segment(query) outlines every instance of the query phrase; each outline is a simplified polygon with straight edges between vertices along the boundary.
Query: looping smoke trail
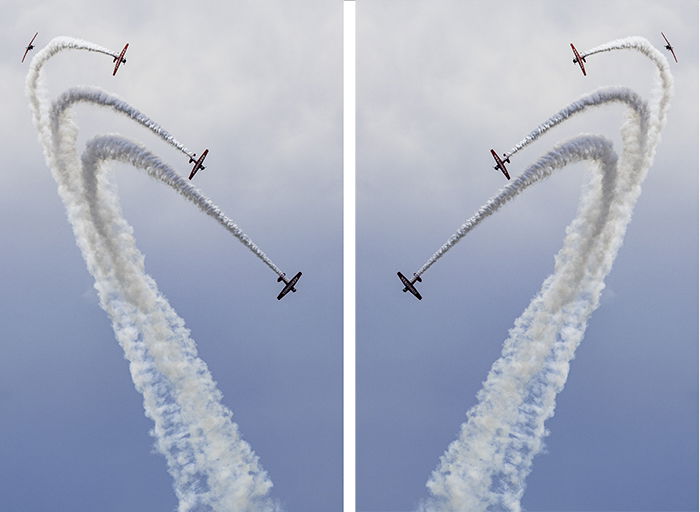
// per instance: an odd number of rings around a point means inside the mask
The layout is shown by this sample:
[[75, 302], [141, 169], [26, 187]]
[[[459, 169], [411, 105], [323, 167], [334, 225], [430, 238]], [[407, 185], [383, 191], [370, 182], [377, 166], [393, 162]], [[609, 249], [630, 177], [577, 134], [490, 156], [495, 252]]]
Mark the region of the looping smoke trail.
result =
[[[557, 394], [563, 389], [574, 354], [583, 337], [589, 317], [597, 307], [608, 275], [621, 245], [644, 179], [651, 165], [672, 93], [672, 82], [665, 59], [645, 40], [631, 38], [599, 47], [627, 47], [639, 49], [657, 65], [661, 90], [651, 108], [636, 109], [622, 128], [623, 153], [616, 163], [610, 154], [601, 154], [601, 173], [595, 174], [583, 190], [577, 215], [567, 229], [563, 246], [556, 256], [554, 272], [544, 282], [540, 291], [517, 320], [504, 344], [501, 356], [493, 365], [477, 397], [477, 404], [469, 411], [457, 438], [448, 448], [427, 484], [431, 497], [420, 505], [421, 512], [492, 511], [520, 511], [526, 478], [531, 469], [533, 459], [542, 449], [547, 431], [544, 424], [554, 413]], [[485, 216], [490, 215], [497, 202], [491, 199], [451, 240], [452, 245]], [[542, 130], [536, 129], [533, 133], [536, 137]]]
[[[101, 305], [110, 316], [117, 339], [124, 351], [136, 389], [143, 395], [145, 414], [154, 421], [153, 435], [158, 449], [165, 456], [169, 472], [173, 476], [179, 511], [213, 511], [272, 512], [280, 510], [279, 505], [268, 497], [272, 484], [249, 445], [241, 438], [231, 412], [221, 404], [221, 395], [204, 362], [198, 358], [196, 346], [182, 320], [158, 290], [155, 281], [145, 273], [142, 255], [136, 247], [131, 227], [122, 216], [116, 191], [100, 171], [103, 160], [115, 158], [136, 163], [173, 187], [236, 235], [238, 229], [215, 206], [181, 178], [141, 147], [114, 137], [97, 138], [90, 142], [81, 160], [76, 154], [77, 128], [65, 109], [56, 104], [51, 110], [56, 116], [51, 119], [39, 78], [41, 68], [50, 56], [65, 48], [78, 48], [103, 51], [94, 44], [60, 38], [53, 41], [33, 59], [27, 81], [27, 92], [44, 153], [80, 248], [89, 270], [93, 274]], [[135, 119], [157, 132], [157, 125], [143, 116], [135, 115]], [[111, 101], [112, 108], [119, 109], [124, 106]]]
[[[591, 268], [598, 268], [598, 262], [591, 261], [601, 229], [611, 214], [614, 200], [610, 188], [615, 188], [616, 180], [605, 178], [616, 174], [618, 158], [608, 140], [598, 136], [583, 136], [559, 146], [543, 157], [522, 175], [523, 179], [504, 190], [499, 201], [492, 200], [473, 217], [474, 222], [467, 227], [467, 231], [518, 193], [571, 163], [583, 160], [595, 160], [597, 173], [583, 194], [577, 217], [568, 228], [564, 247], [557, 256], [555, 273], [544, 282], [542, 291], [517, 322], [504, 346], [502, 356], [494, 365], [478, 397], [479, 403], [469, 411], [467, 423], [463, 424], [458, 439], [451, 444], [427, 484], [432, 496], [420, 509], [425, 512], [442, 511], [518, 510], [524, 478], [529, 471], [532, 458], [539, 450], [542, 430], [537, 422], [542, 413], [533, 420], [526, 413], [533, 410], [535, 392], [532, 387], [550, 353], [561, 339], [560, 330], [574, 324], [567, 308], [577, 312], [573, 291], [580, 289]], [[552, 315], [552, 311], [560, 311], [559, 316]], [[572, 270], [584, 267], [582, 272]]]
[[[608, 144], [605, 140], [595, 136], [580, 137], [571, 141], [566, 145], [557, 150], [551, 152], [544, 156], [534, 165], [528, 169], [517, 178], [504, 187], [499, 193], [490, 199], [450, 237], [447, 241], [415, 274], [420, 276], [468, 233], [481, 223], [485, 219], [496, 212], [507, 203], [532, 185], [550, 176], [555, 169], [559, 169], [570, 163], [590, 159], [592, 154], [597, 155], [601, 144]], [[576, 147], [576, 151], [571, 150]]]
[[[586, 110], [590, 107], [598, 106], [614, 102], [625, 103], [632, 111], [636, 112], [638, 119], [647, 121], [649, 115], [647, 105], [638, 94], [626, 87], [606, 87], [584, 96], [552, 116], [515, 145], [504, 157], [509, 158], [536, 140], [550, 130], [573, 116]], [[646, 133], [646, 128], [641, 129]]]
[[[143, 147], [117, 136], [102, 136], [90, 140], [82, 157], [82, 170], [85, 181], [86, 229], [93, 228], [93, 241], [79, 240], [91, 248], [81, 245], [91, 272], [95, 275], [101, 303], [112, 319], [128, 359], [130, 352], [136, 355], [130, 361], [142, 370], [133, 376], [138, 389], [144, 393], [147, 414], [154, 422], [158, 448], [166, 457], [169, 469], [175, 480], [181, 510], [216, 510], [269, 511], [278, 510], [277, 505], [266, 497], [272, 485], [249, 445], [241, 439], [230, 412], [220, 404], [221, 396], [204, 362], [197, 357], [196, 347], [182, 321], [160, 293], [155, 283], [143, 270], [143, 257], [136, 247], [131, 228], [121, 214], [117, 195], [102, 173], [105, 160], [117, 160], [145, 170], [154, 178], [163, 180], [182, 179]], [[129, 325], [129, 332], [141, 332], [145, 355], [138, 354], [123, 338], [124, 325]], [[139, 380], [146, 377], [151, 380], [145, 386]], [[132, 307], [124, 310], [124, 302]], [[94, 259], [99, 253], [101, 260]]]
[[70, 49], [87, 51], [99, 53], [113, 57], [118, 57], [118, 55], [105, 48], [90, 42], [70, 37], [60, 36], [54, 38], [32, 58], [26, 80], [26, 89], [29, 99], [35, 123], [40, 132], [45, 133], [49, 128], [41, 123], [42, 118], [45, 119], [45, 115], [41, 111], [41, 106], [46, 103], [36, 92], [40, 85], [40, 75], [44, 64], [59, 52]]
[[110, 108], [117, 112], [125, 115], [145, 127], [190, 158], [196, 158], [195, 154], [188, 149], [166, 130], [153, 120], [121, 99], [99, 88], [82, 86], [72, 88], [62, 93], [52, 104], [50, 118], [54, 124], [59, 122], [64, 112], [77, 103], [82, 102]]
[[665, 55], [659, 51], [645, 38], [637, 36], [634, 36], [608, 42], [593, 48], [585, 52], [583, 56], [588, 56], [600, 53], [618, 50], [634, 50], [649, 58], [656, 67], [658, 74], [659, 82], [659, 86], [654, 92], [656, 97], [654, 103], [655, 105], [653, 109], [657, 114], [657, 125], [651, 127], [649, 134], [649, 139], [654, 140], [658, 138], [661, 129], [664, 123], [667, 112], [669, 106], [673, 88], [673, 79], [668, 61]]
[[116, 137], [106, 137], [93, 140], [93, 144], [101, 148], [107, 158], [118, 160], [148, 171], [149, 175], [174, 189], [179, 194], [194, 204], [204, 213], [213, 218], [227, 230], [237, 238], [278, 275], [282, 275], [282, 271], [277, 267], [255, 243], [209, 199], [204, 196], [187, 180], [183, 178], [156, 157], [144, 150], [138, 152], [128, 147], [133, 144], [124, 139]]
[[645, 38], [637, 36], [632, 36], [608, 42], [588, 50], [581, 57], [586, 57], [600, 53], [618, 50], [630, 49], [638, 51], [651, 60], [657, 66], [662, 82], [663, 89], [669, 88], [672, 82], [668, 61], [665, 55], [660, 52]]
[[[171, 134], [150, 118], [122, 100], [106, 92], [94, 87], [80, 87], [71, 89], [61, 94], [52, 104], [49, 115], [53, 132], [58, 134], [58, 127], [66, 122], [71, 107], [79, 102], [86, 102], [111, 108], [117, 112], [122, 113], [148, 129], [168, 143], [189, 156], [188, 150]], [[189, 181], [182, 178], [168, 167], [157, 178], [174, 189], [181, 195], [192, 202], [205, 213], [213, 218], [238, 239], [279, 276], [285, 275], [254, 242], [209, 199], [202, 195]], [[61, 140], [57, 137], [54, 137], [54, 144]], [[69, 148], [73, 145], [71, 141]]]
[[[641, 132], [645, 134], [649, 117], [648, 108], [644, 101], [635, 93], [627, 88], [619, 87], [612, 87], [599, 90], [578, 100], [556, 113], [529, 134], [511, 150], [510, 156], [536, 140], [552, 128], [560, 124], [573, 115], [592, 107], [611, 102], [621, 102], [627, 105], [631, 122], [642, 123]], [[494, 197], [478, 210], [476, 214], [462, 225], [426, 262], [415, 274], [420, 276], [426, 271], [462, 238], [487, 216], [493, 213], [495, 204], [497, 209], [511, 198], [520, 193], [523, 182], [527, 182], [530, 178], [524, 174], [508, 184]]]

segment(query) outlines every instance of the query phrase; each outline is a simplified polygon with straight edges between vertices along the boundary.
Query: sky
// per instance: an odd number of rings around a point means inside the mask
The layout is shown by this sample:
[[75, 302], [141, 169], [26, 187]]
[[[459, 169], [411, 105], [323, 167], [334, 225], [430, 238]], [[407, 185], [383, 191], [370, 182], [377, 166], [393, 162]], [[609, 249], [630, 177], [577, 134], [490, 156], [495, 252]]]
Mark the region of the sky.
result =
[[[357, 276], [357, 505], [362, 512], [410, 511], [429, 495], [425, 483], [457, 433], [510, 329], [553, 268], [553, 256], [561, 246], [565, 228], [574, 216], [588, 167], [577, 163], [523, 194], [465, 238], [422, 276], [422, 302], [403, 292], [395, 272], [411, 275], [470, 216], [506, 182], [494, 168], [489, 148], [504, 153], [542, 121], [577, 98], [602, 86], [625, 85], [648, 100], [656, 73], [647, 59], [631, 51], [588, 58], [586, 78], [572, 62], [571, 41], [582, 51], [611, 40], [634, 35], [643, 36], [663, 52], [662, 30], [674, 45], [680, 63], [670, 62], [676, 90], [654, 160], [598, 309], [593, 313], [551, 420], [544, 452], [535, 457], [521, 504], [527, 511], [679, 511], [698, 510], [697, 278], [698, 266], [698, 5], [692, 1], [652, 2], [612, 1], [572, 2], [481, 2], [402, 0], [358, 1], [357, 7], [357, 195], [358, 229]], [[516, 176], [556, 144], [582, 133], [605, 135], [619, 151], [623, 106], [609, 106], [578, 116], [517, 155], [508, 169]]]
[[[0, 201], [0, 230], [5, 240], [1, 269], [0, 314], [5, 331], [0, 369], [2, 510], [61, 510], [175, 510], [177, 503], [163, 457], [155, 451], [147, 417], [106, 314], [102, 311], [38, 142], [23, 88], [29, 60], [20, 63], [23, 47], [37, 30], [34, 54], [55, 35], [78, 37], [118, 51], [128, 42], [127, 62], [113, 78], [111, 58], [64, 51], [44, 68], [50, 97], [76, 85], [94, 85], [116, 94], [160, 123], [194, 152], [210, 149], [205, 168], [193, 181], [289, 275], [303, 271], [297, 292], [278, 302], [276, 275], [222, 228], [171, 191], [128, 166], [113, 165], [113, 179], [119, 190], [125, 217], [133, 225], [138, 247], [146, 256], [146, 269], [189, 328], [245, 440], [249, 442], [274, 485], [271, 495], [288, 510], [325, 511], [342, 508], [342, 192], [341, 188], [342, 10], [340, 3], [309, 0], [294, 6], [284, 1], [197, 2], [196, 6], [163, 2], [109, 1], [95, 2], [3, 2], [4, 20], [10, 20], [0, 36], [2, 110], [6, 121], [0, 128], [2, 151], [8, 165]], [[147, 131], [110, 112], [83, 105], [75, 109], [81, 144], [95, 135], [118, 133], [147, 146], [181, 175], [190, 173], [186, 159]]]
[[[571, 63], [570, 41], [582, 50], [627, 35], [642, 35], [662, 50], [661, 29], [676, 46], [675, 94], [657, 153], [598, 310], [593, 315], [548, 429], [545, 452], [536, 457], [522, 504], [527, 511], [697, 510], [698, 336], [698, 7], [696, 2], [592, 1], [583, 10], [552, 1], [492, 3], [414, 0], [357, 0], [357, 505], [364, 512], [409, 511], [427, 496], [426, 480], [458, 430], [513, 323], [550, 272], [567, 224], [572, 220], [588, 167], [576, 164], [523, 195], [465, 239], [423, 276], [421, 303], [402, 291], [395, 272], [413, 273], [505, 181], [493, 168], [489, 148], [504, 151], [560, 107], [600, 86], [627, 85], [648, 99], [654, 73], [646, 59], [631, 52], [589, 58], [587, 78]], [[186, 323], [239, 426], [274, 483], [271, 495], [291, 511], [340, 511], [342, 500], [342, 42], [341, 3], [318, 0], [203, 2], [186, 8], [167, 2], [114, 1], [28, 4], [11, 0], [2, 5], [7, 25], [0, 35], [0, 85], [6, 122], [0, 126], [0, 139], [7, 169], [0, 194], [0, 231], [6, 240], [0, 271], [0, 318], [6, 331], [0, 367], [0, 486], [4, 510], [174, 510], [177, 504], [163, 457], [155, 452], [143, 406], [107, 317], [102, 311], [37, 140], [24, 91], [27, 62], [20, 64], [23, 45], [38, 31], [37, 50], [56, 35], [76, 36], [118, 51], [129, 41], [128, 61], [114, 78], [110, 59], [67, 51], [50, 62], [45, 73], [51, 97], [75, 85], [96, 85], [116, 94], [155, 119], [197, 153], [208, 147], [207, 167], [195, 181], [287, 274], [304, 271], [298, 292], [278, 302], [275, 275], [226, 232], [170, 191], [128, 167], [114, 164], [114, 179], [148, 271]], [[81, 143], [95, 135], [117, 132], [145, 145], [184, 176], [190, 171], [185, 159], [148, 132], [111, 113], [84, 106], [76, 108]], [[616, 106], [581, 115], [520, 153], [509, 168], [515, 176], [556, 143], [585, 132], [606, 135], [618, 146], [623, 107]]]

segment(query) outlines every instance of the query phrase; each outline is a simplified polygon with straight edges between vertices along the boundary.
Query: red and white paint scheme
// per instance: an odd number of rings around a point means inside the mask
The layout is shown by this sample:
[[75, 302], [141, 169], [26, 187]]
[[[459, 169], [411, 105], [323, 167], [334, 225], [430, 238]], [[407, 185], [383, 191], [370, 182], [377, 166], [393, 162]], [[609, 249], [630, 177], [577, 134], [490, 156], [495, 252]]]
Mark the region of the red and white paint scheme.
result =
[[129, 45], [127, 42], [124, 47], [119, 56], [115, 56], [114, 58], [114, 62], [116, 62], [113, 73], [113, 77], [115, 75], [118, 70], [121, 63], [126, 63], [126, 59], [124, 57], [125, 54]]

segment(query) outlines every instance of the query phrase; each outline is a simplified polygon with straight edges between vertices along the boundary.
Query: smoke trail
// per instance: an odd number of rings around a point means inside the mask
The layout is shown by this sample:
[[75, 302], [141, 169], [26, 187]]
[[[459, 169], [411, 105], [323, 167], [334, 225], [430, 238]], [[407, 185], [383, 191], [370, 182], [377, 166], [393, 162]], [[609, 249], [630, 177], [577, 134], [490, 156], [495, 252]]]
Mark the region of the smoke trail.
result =
[[196, 158], [195, 155], [166, 130], [147, 116], [119, 98], [99, 88], [82, 86], [72, 88], [62, 93], [52, 104], [50, 118], [54, 124], [59, 122], [63, 113], [77, 103], [82, 102], [110, 108], [116, 112], [123, 114], [145, 127], [190, 158]]
[[[646, 125], [648, 121], [648, 107], [637, 94], [627, 88], [615, 87], [600, 90], [581, 98], [558, 112], [540, 125], [514, 147], [509, 154], [510, 156], [536, 140], [550, 129], [560, 124], [573, 115], [592, 107], [611, 102], [621, 102], [628, 105], [629, 122], [641, 124], [641, 133], [646, 133]], [[505, 186], [497, 195], [490, 199], [447, 240], [419, 269], [415, 274], [419, 276], [425, 272], [451, 248], [482, 221], [499, 209], [507, 202], [533, 183], [533, 177], [536, 181], [550, 174], [531, 176], [527, 172]], [[623, 130], [623, 134], [628, 133]]]
[[[266, 497], [272, 485], [248, 444], [240, 438], [236, 424], [231, 421], [231, 413], [220, 404], [221, 396], [203, 361], [197, 358], [196, 347], [182, 321], [157, 289], [156, 284], [143, 270], [143, 257], [136, 247], [131, 228], [121, 215], [116, 193], [102, 174], [104, 160], [118, 160], [145, 170], [153, 177], [161, 180], [182, 179], [143, 147], [116, 136], [105, 136], [90, 140], [82, 157], [87, 213], [96, 233], [103, 233], [102, 240], [92, 241], [94, 249], [103, 242], [106, 251], [84, 249], [90, 270], [103, 288], [98, 288], [102, 305], [113, 320], [118, 337], [121, 333], [118, 327], [135, 317], [132, 311], [123, 309], [123, 302], [136, 306], [138, 325], [131, 326], [143, 332], [143, 340], [156, 376], [161, 376], [157, 386], [140, 386], [136, 375], [134, 381], [143, 389], [147, 415], [155, 421], [159, 449], [166, 457], [169, 469], [175, 480], [181, 511], [205, 505], [214, 510], [274, 510], [276, 505]], [[99, 262], [94, 260], [95, 253], [104, 258]], [[160, 394], [152, 392], [154, 388], [164, 390]], [[116, 279], [100, 279], [114, 275]], [[113, 281], [118, 285], [104, 285]], [[136, 362], [143, 364], [142, 357]]]
[[[153, 120], [122, 100], [113, 96], [106, 92], [96, 88], [81, 87], [68, 90], [59, 96], [52, 104], [50, 112], [51, 125], [53, 133], [59, 134], [58, 127], [66, 121], [70, 107], [79, 102], [86, 102], [111, 108], [115, 111], [126, 115], [151, 131], [168, 143], [188, 156], [193, 156], [178, 140]], [[181, 195], [191, 201], [202, 211], [213, 218], [238, 239], [279, 276], [285, 275], [254, 242], [209, 199], [202, 195], [189, 181], [182, 178], [168, 168], [169, 172], [165, 172], [157, 176], [161, 181], [174, 189]], [[60, 144], [60, 137], [54, 137], [54, 144]]]
[[[548, 131], [573, 116], [586, 110], [590, 107], [598, 106], [614, 102], [618, 102], [623, 103], [636, 112], [638, 119], [646, 121], [648, 117], [647, 106], [645, 102], [635, 92], [628, 88], [622, 87], [611, 87], [600, 89], [582, 97], [557, 113], [544, 122], [514, 146], [505, 156], [507, 158], [513, 155], [542, 136]], [[642, 130], [646, 133], [646, 128]]]
[[583, 53], [585, 57], [601, 53], [619, 50], [634, 50], [639, 52], [650, 60], [656, 66], [659, 82], [653, 93], [654, 97], [652, 103], [656, 106], [652, 109], [656, 112], [656, 123], [649, 131], [649, 140], [657, 140], [664, 123], [669, 106], [673, 88], [673, 79], [666, 56], [657, 50], [647, 39], [637, 36], [633, 36], [602, 44]]
[[58, 53], [64, 50], [80, 50], [99, 53], [116, 58], [118, 55], [105, 48], [93, 43], [70, 37], [60, 36], [54, 38], [32, 58], [26, 80], [26, 90], [29, 98], [35, 124], [40, 132], [44, 133], [48, 130], [47, 126], [41, 124], [41, 120], [47, 117], [41, 112], [42, 104], [45, 108], [46, 102], [35, 92], [40, 88], [41, 84], [40, 78], [42, 69], [45, 63]]
[[[134, 164], [170, 185], [223, 225], [254, 251], [254, 244], [208, 200], [145, 149], [115, 136], [90, 140], [81, 160], [76, 153], [77, 128], [68, 114], [67, 107], [78, 98], [98, 99], [100, 95], [76, 93], [62, 96], [49, 112], [39, 86], [40, 69], [50, 56], [65, 48], [100, 48], [88, 43], [63, 38], [53, 41], [32, 60], [26, 91], [48, 165], [56, 181], [79, 247], [93, 276], [101, 305], [110, 316], [117, 339], [124, 351], [136, 389], [143, 395], [145, 414], [154, 421], [153, 433], [157, 449], [165, 456], [169, 472], [173, 476], [179, 511], [206, 510], [220, 511], [271, 512], [279, 510], [279, 505], [268, 497], [272, 484], [249, 445], [241, 438], [230, 411], [221, 404], [222, 397], [204, 362], [197, 357], [196, 346], [184, 324], [157, 288], [155, 281], [145, 273], [142, 255], [136, 247], [131, 227], [122, 216], [116, 191], [100, 171], [103, 160], [114, 158]], [[106, 99], [108, 106], [124, 112], [154, 131], [159, 132], [159, 126], [125, 104]], [[167, 132], [161, 129], [159, 134], [167, 139]]]
[[[659, 71], [660, 93], [650, 109], [638, 109], [622, 127], [623, 153], [616, 165], [609, 153], [595, 153], [602, 161], [600, 170], [584, 188], [576, 217], [568, 227], [562, 248], [556, 256], [554, 273], [545, 280], [539, 293], [516, 321], [504, 345], [501, 357], [494, 363], [482, 388], [477, 395], [478, 403], [470, 410], [457, 438], [449, 447], [427, 483], [431, 497], [419, 507], [425, 512], [505, 510], [521, 511], [520, 503], [534, 456], [541, 451], [547, 431], [544, 424], [554, 413], [556, 395], [563, 389], [574, 353], [583, 337], [588, 319], [598, 306], [604, 283], [620, 247], [647, 172], [651, 165], [672, 92], [672, 82], [665, 59], [656, 59], [660, 54], [647, 42], [632, 37], [622, 42], [651, 56]], [[479, 218], [479, 213], [472, 218], [478, 220], [494, 212], [487, 209]], [[565, 144], [552, 152], [567, 151]], [[492, 207], [496, 204], [493, 200], [486, 204]], [[472, 228], [469, 222], [462, 227]]]
[[581, 202], [577, 218], [568, 229], [564, 247], [557, 256], [555, 274], [545, 281], [542, 291], [516, 323], [504, 345], [502, 356], [494, 365], [478, 397], [479, 403], [468, 412], [468, 422], [462, 425], [458, 440], [451, 444], [428, 483], [432, 498], [423, 505], [423, 511], [492, 510], [519, 510], [515, 505], [520, 498], [518, 483], [529, 471], [532, 458], [540, 449], [541, 431], [523, 426], [530, 417], [526, 413], [531, 410], [534, 395], [532, 384], [564, 327], [572, 324], [571, 316], [560, 310], [570, 303], [573, 292], [580, 289], [587, 272], [572, 272], [573, 268], [596, 268], [597, 262], [590, 261], [597, 226], [604, 223], [614, 205], [610, 188], [616, 181], [605, 177], [615, 175], [617, 159], [610, 142], [600, 137], [587, 136], [575, 139], [555, 149], [543, 157], [523, 174], [524, 182], [535, 183], [570, 163], [589, 159], [598, 162], [597, 175], [589, 184]]

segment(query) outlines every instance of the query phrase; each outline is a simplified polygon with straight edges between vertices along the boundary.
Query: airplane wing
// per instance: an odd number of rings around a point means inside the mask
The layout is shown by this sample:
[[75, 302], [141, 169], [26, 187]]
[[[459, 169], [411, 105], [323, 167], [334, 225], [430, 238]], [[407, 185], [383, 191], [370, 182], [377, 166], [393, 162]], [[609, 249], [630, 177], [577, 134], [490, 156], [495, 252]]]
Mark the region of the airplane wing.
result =
[[663, 32], [661, 32], [664, 39], [666, 43], [665, 48], [669, 50], [672, 54], [676, 63], [678, 62], [675, 52], [670, 42], [667, 38]]
[[29, 51], [34, 48], [33, 43], [36, 38], [38, 34], [38, 32], [37, 31], [30, 41], [26, 48], [21, 62], [25, 62], [24, 61]]
[[126, 59], [124, 57], [129, 45], [129, 43], [126, 43], [123, 49], [118, 57], [115, 57], [115, 61], [116, 63], [113, 72], [113, 76], [115, 75], [118, 70], [121, 63], [126, 63]]
[[586, 71], [584, 65], [584, 58], [580, 56], [579, 52], [577, 50], [573, 44], [574, 43], [570, 43], [571, 48], [575, 56], [574, 63], [578, 63], [584, 76], [586, 76]]

